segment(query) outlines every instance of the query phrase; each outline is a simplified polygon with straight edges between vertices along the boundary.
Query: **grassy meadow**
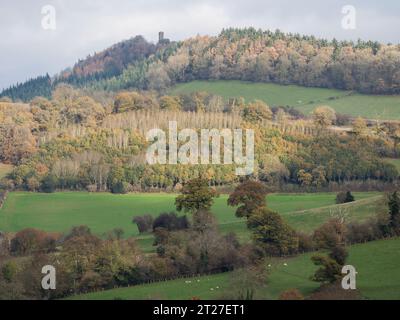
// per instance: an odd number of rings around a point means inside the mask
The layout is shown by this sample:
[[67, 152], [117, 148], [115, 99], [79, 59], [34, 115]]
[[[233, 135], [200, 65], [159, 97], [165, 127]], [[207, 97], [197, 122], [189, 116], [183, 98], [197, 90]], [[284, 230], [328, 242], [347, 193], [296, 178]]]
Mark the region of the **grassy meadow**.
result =
[[351, 116], [361, 116], [369, 119], [396, 120], [400, 120], [400, 96], [388, 96], [366, 95], [333, 89], [317, 88], [310, 88], [293, 85], [286, 86], [268, 83], [256, 83], [237, 81], [195, 81], [175, 86], [170, 92], [170, 94], [184, 94], [199, 91], [203, 91], [222, 96], [223, 98], [238, 97], [243, 97], [248, 101], [259, 99], [264, 101], [271, 106], [292, 106], [306, 114], [310, 114], [316, 106], [323, 105], [328, 105], [335, 109], [338, 113], [347, 114]]
[[[115, 228], [123, 228], [125, 237], [135, 237], [143, 251], [150, 252], [154, 251], [152, 234], [139, 234], [136, 225], [132, 223], [132, 218], [137, 215], [150, 214], [156, 216], [161, 213], [175, 211], [174, 203], [176, 195], [172, 194], [139, 194], [117, 195], [106, 193], [64, 192], [50, 194], [21, 192], [11, 192], [3, 207], [0, 211], [0, 230], [16, 232], [29, 227], [51, 232], [68, 232], [73, 226], [86, 225], [90, 227], [93, 233], [102, 236]], [[270, 208], [278, 212], [297, 230], [309, 233], [329, 219], [341, 206], [347, 213], [348, 219], [361, 221], [375, 214], [382, 199], [380, 193], [355, 193], [356, 202], [339, 206], [335, 205], [335, 193], [298, 194], [272, 194], [267, 196], [267, 203]], [[251, 238], [244, 219], [235, 218], [234, 208], [226, 206], [228, 195], [221, 195], [215, 202], [212, 210], [218, 221], [220, 230], [224, 233], [235, 232], [241, 241], [247, 241]]]
[[[132, 218], [137, 215], [150, 214], [156, 216], [161, 213], [175, 211], [174, 203], [176, 195], [172, 194], [139, 194], [117, 195], [106, 193], [64, 192], [50, 194], [21, 192], [11, 192], [0, 213], [0, 230], [9, 231], [18, 231], [24, 228], [30, 227], [52, 232], [67, 232], [72, 226], [83, 225], [88, 225], [95, 234], [101, 235], [115, 228], [123, 228], [126, 236], [139, 236], [136, 225], [132, 223]], [[272, 194], [267, 197], [267, 203], [269, 207], [283, 215], [294, 227], [305, 231], [309, 231], [329, 218], [331, 211], [335, 209], [335, 193], [318, 193], [316, 194]], [[224, 231], [235, 231], [237, 225], [245, 227], [244, 220], [236, 218], [234, 213], [235, 209], [226, 205], [228, 195], [221, 195], [215, 202], [212, 210]], [[362, 200], [346, 206], [350, 212], [355, 214], [357, 219], [367, 216], [376, 202], [380, 197], [378, 193], [355, 193], [356, 200]]]
[[[349, 254], [348, 263], [354, 266], [358, 272], [357, 279], [357, 287], [360, 291], [363, 298], [375, 300], [400, 300], [400, 254], [400, 239], [391, 239], [356, 245], [349, 247]], [[231, 273], [221, 274], [168, 281], [98, 292], [73, 297], [70, 299], [93, 300], [126, 299], [138, 300], [143, 299], [169, 299], [173, 300], [190, 299], [195, 296], [203, 300], [210, 299], [217, 299], [223, 296], [224, 290], [229, 290]], [[306, 296], [318, 287], [318, 283], [309, 280], [316, 269], [310, 259], [313, 254], [304, 254], [294, 258], [284, 259], [274, 259], [271, 263], [267, 284], [258, 295], [260, 299], [277, 299], [280, 293], [288, 289], [297, 288]]]
[[[4, 206], [0, 211], [0, 230], [9, 231], [18, 231], [27, 227], [31, 227], [48, 231], [67, 232], [72, 226], [85, 224], [89, 226], [95, 234], [101, 235], [114, 228], [123, 228], [126, 236], [134, 236], [145, 252], [153, 252], [153, 236], [149, 234], [139, 235], [137, 228], [131, 221], [133, 216], [149, 213], [155, 216], [162, 212], [174, 210], [175, 194], [139, 194], [117, 195], [106, 193], [64, 192], [49, 194], [22, 192], [11, 192]], [[348, 219], [360, 221], [375, 214], [382, 203], [384, 197], [379, 193], [370, 192], [366, 193], [354, 193], [357, 202], [341, 205], [335, 205], [336, 193], [296, 194], [270, 194], [267, 198], [268, 206], [282, 215], [296, 229], [306, 232], [310, 232], [326, 221], [341, 208], [340, 212], [346, 212]], [[400, 266], [400, 239], [380, 241], [352, 246], [348, 262], [356, 267], [358, 272], [358, 285], [364, 298], [369, 299], [400, 299], [400, 275], [398, 271]], [[224, 296], [224, 290], [229, 290], [232, 274], [227, 273], [149, 284], [98, 292], [71, 298], [74, 299], [189, 299], [193, 297], [204, 299], [217, 299]], [[319, 286], [309, 278], [315, 272], [316, 267], [310, 261], [311, 253], [292, 258], [282, 259], [274, 258], [268, 264], [269, 275], [267, 284], [256, 297], [262, 299], [276, 299], [280, 293], [288, 289], [297, 288], [306, 296]], [[221, 232], [236, 232], [242, 241], [250, 240], [250, 236], [243, 219], [235, 218], [234, 209], [226, 205], [228, 195], [222, 195], [216, 200], [212, 209], [217, 218]]]
[[[353, 203], [341, 205], [334, 205], [322, 206], [318, 208], [312, 208], [300, 211], [292, 211], [282, 212], [281, 214], [288, 223], [297, 230], [307, 233], [310, 233], [328, 220], [333, 216], [339, 214], [345, 214], [348, 222], [353, 221], [362, 221], [375, 215], [379, 210], [383, 202], [383, 196], [374, 196], [371, 192], [366, 194], [357, 194], [358, 200]], [[231, 232], [235, 232], [242, 241], [250, 240], [250, 234], [244, 222], [238, 222], [234, 223], [220, 224], [220, 230], [226, 233]]]

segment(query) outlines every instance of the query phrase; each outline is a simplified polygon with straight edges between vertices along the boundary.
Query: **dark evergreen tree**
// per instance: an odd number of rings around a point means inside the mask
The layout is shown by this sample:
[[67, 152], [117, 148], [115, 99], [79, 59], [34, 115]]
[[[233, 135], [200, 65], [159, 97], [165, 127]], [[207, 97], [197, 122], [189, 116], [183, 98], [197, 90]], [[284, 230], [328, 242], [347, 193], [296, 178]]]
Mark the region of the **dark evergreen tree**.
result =
[[400, 234], [400, 197], [397, 191], [390, 195], [389, 196], [389, 201], [388, 201], [390, 220], [390, 226], [394, 233], [398, 234], [399, 232]]
[[40, 96], [50, 98], [53, 89], [52, 82], [50, 77], [47, 73], [46, 76], [42, 76], [32, 79], [31, 79], [24, 83], [14, 85], [0, 93], [0, 97], [8, 97], [15, 101], [20, 100], [24, 102], [28, 102], [35, 97]]

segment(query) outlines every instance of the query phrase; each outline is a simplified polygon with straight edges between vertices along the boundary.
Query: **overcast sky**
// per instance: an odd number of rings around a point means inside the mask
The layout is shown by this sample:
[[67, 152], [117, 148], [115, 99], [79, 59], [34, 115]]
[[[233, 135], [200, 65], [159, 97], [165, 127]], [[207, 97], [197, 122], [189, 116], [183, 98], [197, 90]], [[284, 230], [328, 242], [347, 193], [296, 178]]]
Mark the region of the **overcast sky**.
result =
[[[400, 43], [400, 0], [304, 0], [300, 1], [288, 0], [109, 0], [0, 0], [0, 28], [1, 32], [0, 53], [0, 89], [19, 81], [24, 81], [29, 78], [48, 73], [52, 75], [74, 64], [77, 60], [120, 41], [139, 34], [152, 41], [157, 41], [158, 31], [163, 30], [168, 38], [179, 40], [199, 34], [217, 35], [222, 28], [251, 26], [264, 29], [280, 29], [286, 32], [297, 32], [303, 34], [313, 34], [319, 37], [345, 39], [369, 39], [384, 42]], [[356, 7], [356, 30], [346, 30], [342, 28], [342, 9], [346, 4]], [[56, 30], [43, 30], [42, 25], [42, 8], [46, 5], [52, 5], [56, 10]]]

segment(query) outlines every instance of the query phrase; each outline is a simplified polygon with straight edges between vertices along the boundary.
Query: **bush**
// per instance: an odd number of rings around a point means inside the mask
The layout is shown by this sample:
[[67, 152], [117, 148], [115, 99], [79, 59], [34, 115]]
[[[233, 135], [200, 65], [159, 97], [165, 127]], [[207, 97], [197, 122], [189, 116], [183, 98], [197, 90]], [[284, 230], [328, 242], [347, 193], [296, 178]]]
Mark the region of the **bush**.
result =
[[42, 231], [30, 228], [19, 231], [11, 241], [10, 250], [12, 254], [17, 255], [25, 255], [30, 254], [36, 252], [36, 253], [41, 251], [47, 253], [55, 250], [58, 235], [48, 234]]
[[224, 236], [220, 235], [216, 230], [206, 230], [202, 232], [195, 231], [191, 229], [183, 231], [179, 231], [169, 232], [165, 229], [156, 229], [158, 246], [157, 251], [158, 255], [171, 262], [175, 270], [176, 274], [182, 275], [189, 274], [199, 274], [211, 272], [215, 273], [231, 271], [247, 264], [248, 260], [245, 254], [247, 251], [237, 247], [237, 240], [232, 239], [232, 235]]
[[64, 241], [67, 241], [71, 239], [76, 238], [82, 237], [91, 236], [91, 231], [89, 227], [85, 225], [80, 225], [82, 226], [76, 226], [72, 227], [70, 232], [65, 236]]
[[337, 113], [336, 116], [336, 120], [335, 124], [338, 126], [343, 126], [350, 125], [352, 122], [351, 117], [348, 115]]
[[174, 231], [186, 229], [189, 227], [189, 223], [187, 218], [186, 216], [178, 217], [176, 213], [172, 212], [170, 213], [164, 213], [160, 214], [160, 216], [155, 219], [153, 223], [153, 230], [155, 230], [161, 228], [165, 229], [169, 231]]
[[263, 101], [257, 100], [255, 100], [255, 101], [247, 105], [242, 111], [242, 116], [244, 120], [249, 122], [256, 123], [261, 122], [264, 120], [271, 120], [273, 115], [271, 110], [268, 105], [266, 105]]
[[313, 240], [315, 244], [317, 249], [331, 249], [340, 244], [343, 244], [345, 241], [346, 227], [343, 222], [339, 219], [331, 219], [320, 227], [314, 231]]
[[5, 191], [0, 190], [0, 208], [2, 208], [2, 206], [3, 206], [8, 194], [8, 193], [9, 192]]
[[118, 182], [117, 182], [112, 185], [111, 192], [115, 194], [126, 194], [130, 191], [131, 187], [132, 186], [128, 183], [124, 181], [120, 181]]
[[342, 288], [340, 283], [335, 283], [333, 284], [329, 284], [321, 286], [321, 287], [308, 298], [311, 300], [360, 300], [361, 298], [359, 291], [355, 290], [345, 290]]
[[265, 269], [262, 265], [256, 265], [252, 266], [249, 266], [245, 268], [238, 269], [232, 272], [229, 278], [228, 285], [224, 291], [223, 296], [219, 299], [228, 300], [256, 300], [261, 299], [263, 290], [267, 282], [267, 276]]
[[347, 230], [348, 230], [346, 238], [348, 242], [352, 244], [357, 243], [361, 243], [375, 240], [375, 238], [374, 225], [370, 222], [372, 221], [368, 221], [364, 223], [354, 223], [356, 222], [351, 223], [347, 226]]
[[298, 231], [297, 235], [299, 242], [299, 247], [298, 249], [299, 253], [303, 253], [310, 252], [315, 250], [315, 246], [313, 241], [312, 236], [299, 232]]
[[344, 246], [342, 246], [338, 245], [333, 248], [332, 249], [329, 255], [330, 258], [334, 260], [340, 265], [342, 266], [345, 265], [346, 260], [348, 256], [348, 252]]
[[34, 177], [31, 177], [27, 179], [27, 181], [26, 186], [29, 191], [36, 191], [40, 188], [40, 184], [38, 180]]
[[154, 237], [155, 237], [153, 245], [155, 246], [159, 246], [157, 248], [157, 253], [162, 257], [165, 252], [164, 248], [165, 249], [162, 245], [166, 244], [168, 241], [170, 234], [167, 230], [162, 228], [159, 228], [154, 230]]
[[388, 198], [388, 202], [390, 221], [390, 227], [395, 235], [400, 235], [400, 196], [398, 192], [394, 192], [394, 193], [389, 195]]
[[351, 244], [358, 243], [363, 243], [378, 240], [386, 237], [391, 235], [389, 224], [389, 220], [388, 216], [378, 216], [378, 217], [370, 219], [362, 223], [353, 222], [347, 225], [346, 237], [346, 241]]
[[1, 231], [0, 232], [0, 257], [4, 256], [8, 256], [10, 252], [9, 243], [10, 236], [7, 234]]
[[137, 224], [138, 229], [140, 233], [150, 232], [153, 226], [154, 218], [149, 214], [145, 214], [147, 215], [139, 216], [135, 216], [132, 221]]
[[97, 192], [97, 185], [93, 184], [89, 184], [91, 185], [87, 185], [86, 188], [88, 192], [93, 193]]
[[18, 269], [17, 264], [13, 261], [8, 261], [10, 262], [6, 262], [5, 264], [1, 266], [1, 274], [3, 278], [6, 282], [11, 283], [16, 275], [18, 271]]
[[108, 239], [111, 240], [119, 240], [123, 239], [123, 238], [125, 231], [121, 228], [115, 228], [109, 232], [108, 235]]
[[340, 279], [342, 275], [341, 272], [341, 265], [335, 260], [330, 257], [326, 257], [321, 255], [316, 255], [311, 257], [312, 262], [317, 266], [321, 267], [317, 270], [312, 278], [313, 281], [320, 282], [324, 284], [327, 283], [334, 283]]
[[57, 180], [55, 176], [51, 175], [47, 175], [43, 180], [40, 188], [42, 192], [48, 193], [52, 193], [56, 191], [57, 184]]
[[350, 191], [346, 191], [348, 192], [339, 192], [341, 193], [337, 194], [336, 201], [337, 204], [341, 204], [354, 202], [355, 200], [354, 196], [352, 195]]
[[304, 300], [304, 297], [298, 289], [290, 289], [281, 293], [279, 297], [279, 300], [287, 301]]

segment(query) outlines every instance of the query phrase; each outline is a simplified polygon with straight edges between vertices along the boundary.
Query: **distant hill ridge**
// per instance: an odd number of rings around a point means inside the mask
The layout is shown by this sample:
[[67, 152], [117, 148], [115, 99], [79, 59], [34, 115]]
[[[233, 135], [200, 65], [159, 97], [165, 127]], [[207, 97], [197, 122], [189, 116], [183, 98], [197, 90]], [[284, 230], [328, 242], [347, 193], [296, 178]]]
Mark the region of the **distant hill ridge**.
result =
[[197, 80], [241, 80], [282, 84], [296, 84], [302, 86], [332, 88], [375, 94], [400, 94], [400, 45], [385, 44], [369, 41], [360, 41], [355, 42], [319, 39], [312, 36], [302, 36], [298, 34], [287, 34], [280, 31], [263, 31], [252, 28], [240, 29], [231, 28], [222, 31], [217, 37], [199, 36], [178, 42], [171, 42], [164, 38], [164, 33], [160, 32], [160, 38], [157, 44], [148, 43], [141, 35], [114, 45], [107, 49], [77, 62], [73, 68], [63, 71], [52, 79], [47, 75], [11, 87], [1, 92], [0, 97], [8, 96], [14, 100], [28, 101], [36, 96], [49, 97], [55, 86], [63, 81], [77, 87], [83, 87], [95, 90], [118, 91], [132, 89], [162, 91], [176, 83]]

